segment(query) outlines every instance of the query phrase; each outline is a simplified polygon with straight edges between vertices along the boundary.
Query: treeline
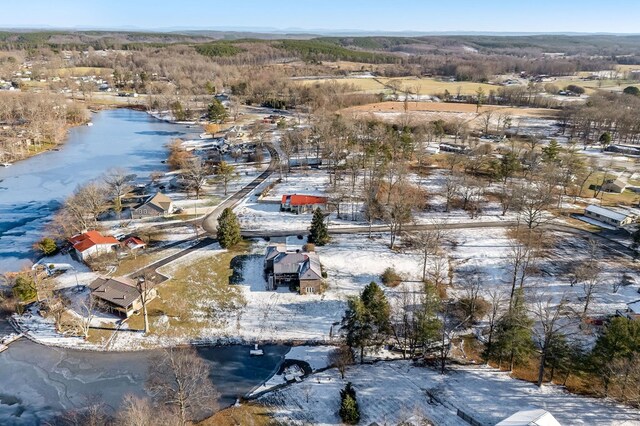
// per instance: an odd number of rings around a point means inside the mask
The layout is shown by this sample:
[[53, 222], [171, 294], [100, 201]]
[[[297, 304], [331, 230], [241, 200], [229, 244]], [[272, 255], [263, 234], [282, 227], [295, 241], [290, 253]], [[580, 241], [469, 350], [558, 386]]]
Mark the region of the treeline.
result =
[[[565, 132], [572, 139], [578, 140], [586, 145], [594, 143], [602, 143], [603, 147], [612, 142], [617, 142], [635, 144], [640, 143], [640, 120], [637, 113], [640, 108], [640, 96], [632, 94], [599, 92], [591, 96], [585, 104], [567, 106], [562, 112], [561, 123], [565, 127]], [[604, 137], [603, 133], [610, 136]]]
[[4, 161], [12, 161], [24, 158], [47, 145], [58, 144], [65, 138], [68, 127], [81, 124], [89, 119], [88, 110], [82, 105], [67, 100], [61, 96], [57, 95], [26, 93], [8, 93], [0, 96], [0, 158]]

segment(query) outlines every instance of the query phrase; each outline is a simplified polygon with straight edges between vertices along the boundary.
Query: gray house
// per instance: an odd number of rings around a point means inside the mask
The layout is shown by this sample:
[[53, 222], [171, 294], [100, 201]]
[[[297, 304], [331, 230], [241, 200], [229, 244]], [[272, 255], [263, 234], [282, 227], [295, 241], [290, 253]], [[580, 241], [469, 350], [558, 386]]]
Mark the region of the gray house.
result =
[[132, 209], [132, 218], [136, 219], [148, 217], [156, 217], [165, 216], [173, 213], [174, 209], [172, 200], [164, 194], [159, 192], [150, 197], [141, 205]]
[[317, 294], [321, 292], [322, 280], [322, 272], [319, 258], [316, 252], [287, 251], [283, 244], [274, 244], [267, 247], [265, 254], [264, 269], [268, 279], [270, 289], [276, 289], [280, 286], [293, 287], [297, 287], [300, 294]]

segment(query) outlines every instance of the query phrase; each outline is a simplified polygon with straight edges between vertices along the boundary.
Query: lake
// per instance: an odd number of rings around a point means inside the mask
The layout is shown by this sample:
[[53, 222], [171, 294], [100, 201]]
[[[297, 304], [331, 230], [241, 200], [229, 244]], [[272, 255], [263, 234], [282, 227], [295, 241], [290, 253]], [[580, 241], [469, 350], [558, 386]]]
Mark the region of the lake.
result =
[[[159, 121], [142, 112], [124, 109], [101, 111], [92, 116], [93, 126], [85, 126], [72, 129], [66, 143], [57, 151], [46, 152], [0, 170], [0, 273], [18, 270], [33, 261], [35, 254], [31, 248], [41, 237], [52, 215], [68, 195], [79, 185], [97, 178], [110, 169], [116, 167], [125, 168], [140, 176], [167, 169], [162, 162], [167, 156], [166, 144], [174, 138], [197, 138], [200, 129]], [[113, 409], [117, 408], [126, 393], [143, 394], [148, 365], [156, 351], [105, 353], [46, 347], [22, 338], [0, 355], [0, 425], [34, 425], [62, 410], [85, 406], [88, 398], [97, 397]], [[264, 346], [265, 357], [249, 357], [249, 346], [199, 347], [199, 354], [210, 364], [212, 381], [221, 394], [220, 404], [228, 405], [268, 378], [278, 367], [289, 348], [285, 346]], [[0, 318], [0, 335], [13, 331], [8, 323]]]
[[161, 162], [167, 158], [167, 143], [176, 138], [198, 138], [199, 129], [160, 121], [143, 112], [126, 109], [100, 111], [92, 115], [93, 126], [82, 126], [71, 129], [66, 142], [56, 151], [46, 152], [16, 163], [9, 167], [0, 167], [0, 273], [19, 270], [32, 262], [35, 256], [32, 247], [41, 237], [54, 212], [78, 185], [94, 180], [113, 168], [124, 168], [140, 176], [146, 176], [155, 171], [166, 171], [166, 166]]

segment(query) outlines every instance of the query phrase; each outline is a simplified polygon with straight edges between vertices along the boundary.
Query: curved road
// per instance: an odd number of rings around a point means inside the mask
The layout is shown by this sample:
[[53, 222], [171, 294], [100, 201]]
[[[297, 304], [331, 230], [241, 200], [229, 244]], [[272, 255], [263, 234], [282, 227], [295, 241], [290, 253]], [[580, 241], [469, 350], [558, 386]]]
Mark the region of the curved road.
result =
[[254, 190], [274, 173], [278, 168], [280, 157], [274, 146], [267, 142], [265, 146], [269, 152], [271, 157], [268, 168], [264, 171], [250, 183], [229, 197], [212, 211], [204, 217], [201, 223], [202, 227], [208, 235], [202, 238], [194, 237], [175, 242], [165, 247], [168, 248], [190, 241], [198, 241], [197, 243], [176, 253], [165, 258], [150, 264], [145, 267], [128, 275], [133, 278], [144, 276], [149, 277], [156, 285], [168, 279], [169, 278], [157, 272], [157, 269], [170, 263], [192, 252], [213, 244], [218, 241], [215, 238], [217, 231], [217, 219], [225, 208], [234, 208], [246, 198]]

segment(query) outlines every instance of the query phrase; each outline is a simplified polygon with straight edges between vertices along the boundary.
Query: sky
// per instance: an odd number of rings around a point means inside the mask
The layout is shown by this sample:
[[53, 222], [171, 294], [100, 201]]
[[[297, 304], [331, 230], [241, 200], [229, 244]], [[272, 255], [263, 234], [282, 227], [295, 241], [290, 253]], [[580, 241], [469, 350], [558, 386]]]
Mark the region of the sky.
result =
[[0, 27], [6, 28], [29, 27], [125, 29], [155, 30], [182, 29], [241, 29], [352, 30], [394, 32], [405, 31], [431, 32], [587, 32], [640, 33], [640, 0], [389, 0], [169, 0], [37, 0], [19, 1], [1, 0]]

